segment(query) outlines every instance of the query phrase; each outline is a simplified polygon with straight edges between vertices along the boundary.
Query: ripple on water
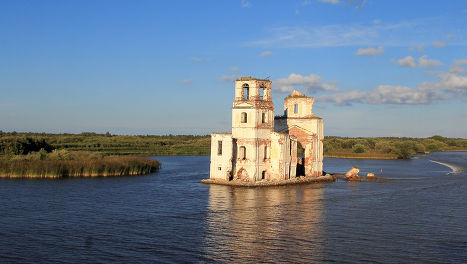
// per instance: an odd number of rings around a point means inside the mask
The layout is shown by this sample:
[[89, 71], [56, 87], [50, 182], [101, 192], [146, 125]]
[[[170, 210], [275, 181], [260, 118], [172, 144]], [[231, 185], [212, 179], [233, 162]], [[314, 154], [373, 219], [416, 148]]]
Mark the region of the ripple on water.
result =
[[[363, 174], [370, 171], [381, 172], [393, 181], [379, 183], [371, 182], [351, 183], [340, 181], [334, 183], [262, 188], [241, 188], [199, 184], [209, 173], [209, 157], [158, 157], [163, 166], [159, 173], [145, 176], [102, 179], [73, 179], [49, 181], [0, 180], [0, 200], [9, 202], [0, 203], [0, 263], [13, 263], [118, 263], [234, 262], [264, 262], [357, 263], [361, 262], [384, 263], [463, 263], [467, 257], [467, 200], [465, 167], [466, 153], [437, 153], [409, 161], [353, 160], [325, 159], [326, 171], [340, 172], [347, 170], [350, 164], [360, 166]], [[457, 174], [444, 175], [449, 171], [445, 164], [461, 167]]]

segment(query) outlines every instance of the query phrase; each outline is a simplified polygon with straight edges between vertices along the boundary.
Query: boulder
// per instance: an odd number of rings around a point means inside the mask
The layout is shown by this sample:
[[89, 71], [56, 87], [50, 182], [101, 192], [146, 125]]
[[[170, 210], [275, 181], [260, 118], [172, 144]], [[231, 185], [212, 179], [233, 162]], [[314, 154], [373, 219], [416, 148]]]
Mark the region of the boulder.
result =
[[349, 170], [349, 171], [345, 173], [346, 180], [355, 180], [360, 179], [360, 176], [358, 175], [359, 171], [359, 169], [355, 167], [353, 167], [353, 168]]

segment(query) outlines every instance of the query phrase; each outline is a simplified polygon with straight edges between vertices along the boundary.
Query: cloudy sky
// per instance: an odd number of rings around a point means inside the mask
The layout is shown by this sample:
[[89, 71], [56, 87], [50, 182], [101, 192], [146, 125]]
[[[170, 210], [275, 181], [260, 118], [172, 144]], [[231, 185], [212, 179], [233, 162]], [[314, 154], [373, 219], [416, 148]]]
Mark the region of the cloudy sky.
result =
[[29, 1], [2, 1], [0, 20], [0, 131], [64, 132], [77, 133], [85, 131], [119, 134], [205, 134], [230, 130], [233, 81], [237, 76], [248, 75], [272, 80], [276, 114], [282, 114], [283, 98], [295, 89], [315, 98], [314, 113], [325, 119], [325, 134], [341, 136], [399, 136], [424, 137], [436, 135], [467, 138], [467, 1], [434, 1], [317, 0], [293, 1], [249, 0], [217, 1]]

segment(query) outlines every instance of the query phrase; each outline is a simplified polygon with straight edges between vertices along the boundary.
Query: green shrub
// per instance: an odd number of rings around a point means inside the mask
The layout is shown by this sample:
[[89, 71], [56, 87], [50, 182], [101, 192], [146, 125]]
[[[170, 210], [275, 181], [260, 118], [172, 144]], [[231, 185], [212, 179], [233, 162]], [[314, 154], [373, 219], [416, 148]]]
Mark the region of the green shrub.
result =
[[61, 150], [55, 150], [51, 153], [48, 155], [51, 160], [71, 160], [72, 158], [72, 157], [68, 151], [64, 149], [59, 149]]
[[364, 153], [365, 151], [365, 147], [361, 144], [357, 144], [352, 147], [352, 151], [355, 153]]
[[383, 153], [390, 153], [392, 149], [391, 150], [391, 145], [386, 141], [380, 141], [382, 142], [377, 142], [375, 145], [375, 150], [376, 150]]

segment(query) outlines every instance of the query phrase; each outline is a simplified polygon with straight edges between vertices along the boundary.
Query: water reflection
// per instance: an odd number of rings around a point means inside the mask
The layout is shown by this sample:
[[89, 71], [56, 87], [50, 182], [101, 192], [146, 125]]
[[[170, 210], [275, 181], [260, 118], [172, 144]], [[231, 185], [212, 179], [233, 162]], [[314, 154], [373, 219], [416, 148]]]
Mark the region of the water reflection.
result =
[[323, 185], [315, 185], [290, 186], [271, 188], [239, 188], [211, 185], [209, 191], [209, 199], [206, 231], [204, 248], [207, 256], [216, 261], [233, 261], [237, 262], [252, 261], [314, 261], [322, 259], [322, 247], [324, 236], [324, 221], [322, 200], [323, 192]]

